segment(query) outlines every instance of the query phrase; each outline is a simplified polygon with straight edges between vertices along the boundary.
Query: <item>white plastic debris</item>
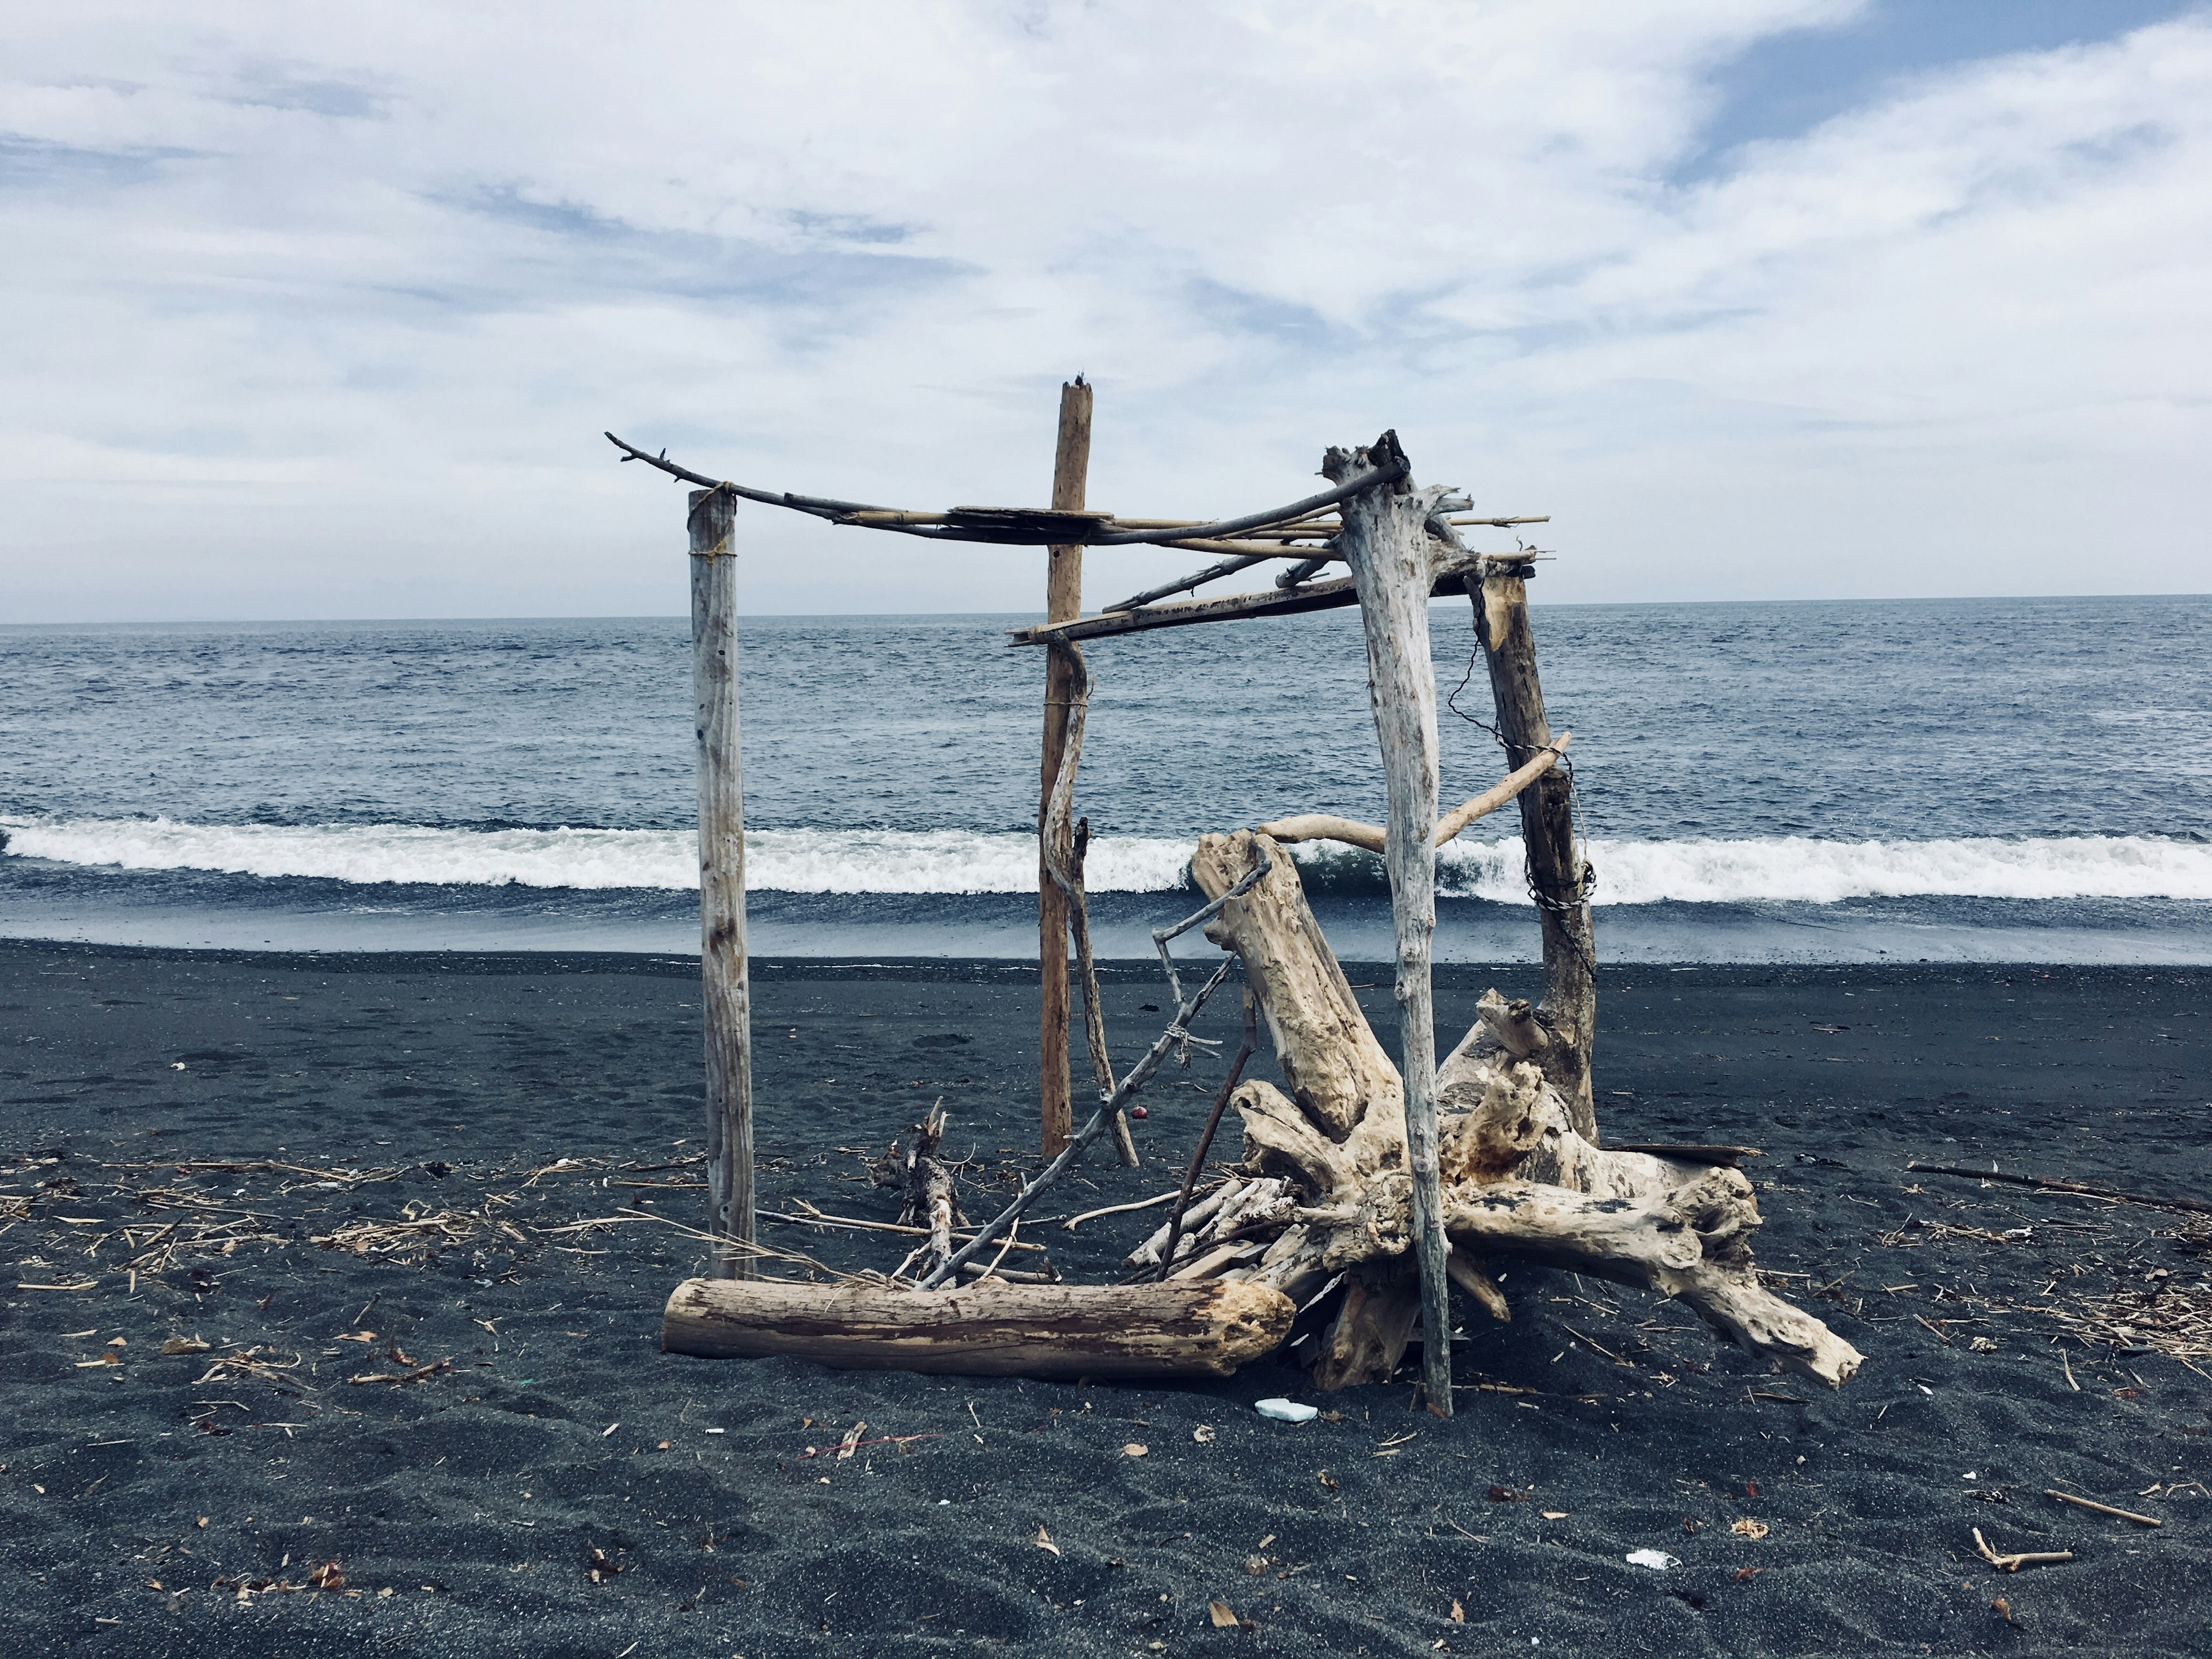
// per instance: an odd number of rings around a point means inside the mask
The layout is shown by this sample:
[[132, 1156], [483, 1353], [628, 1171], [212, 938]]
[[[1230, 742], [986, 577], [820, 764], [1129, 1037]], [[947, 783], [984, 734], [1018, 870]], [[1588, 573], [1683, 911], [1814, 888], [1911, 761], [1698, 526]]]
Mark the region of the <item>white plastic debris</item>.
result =
[[1679, 1559], [1662, 1551], [1646, 1548], [1629, 1552], [1625, 1558], [1629, 1564], [1661, 1571], [1681, 1565]]
[[1261, 1415], [1276, 1420], [1291, 1423], [1301, 1423], [1313, 1420], [1320, 1414], [1316, 1407], [1277, 1397], [1256, 1401], [1255, 1408]]

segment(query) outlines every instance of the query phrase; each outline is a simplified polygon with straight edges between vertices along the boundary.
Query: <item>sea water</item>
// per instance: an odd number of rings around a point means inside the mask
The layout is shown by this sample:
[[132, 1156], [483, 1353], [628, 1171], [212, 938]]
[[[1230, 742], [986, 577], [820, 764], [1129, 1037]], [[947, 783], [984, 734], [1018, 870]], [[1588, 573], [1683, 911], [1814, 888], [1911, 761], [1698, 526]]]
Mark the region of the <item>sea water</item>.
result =
[[[2212, 960], [2212, 598], [1535, 607], [1533, 621], [1553, 730], [1571, 729], [1579, 819], [1595, 870], [1600, 951], [1616, 961]], [[0, 935], [248, 948], [696, 949], [688, 624], [653, 619], [5, 628], [0, 630]], [[1042, 656], [1006, 642], [1017, 617], [750, 618], [739, 628], [749, 901], [755, 951], [764, 956], [1034, 957]], [[1148, 953], [1146, 933], [1196, 904], [1185, 867], [1195, 836], [1307, 811], [1381, 821], [1383, 801], [1357, 612], [1343, 611], [1097, 641], [1077, 802], [1094, 833], [1087, 874], [1105, 955]], [[1528, 957], [1537, 938], [1512, 808], [1448, 847], [1440, 860], [1439, 957], [1480, 962]], [[1465, 603], [1432, 609], [1445, 804], [1480, 792], [1504, 771]], [[1295, 850], [1316, 909], [1347, 960], [1388, 957], [1388, 888], [1371, 855], [1310, 845]]]

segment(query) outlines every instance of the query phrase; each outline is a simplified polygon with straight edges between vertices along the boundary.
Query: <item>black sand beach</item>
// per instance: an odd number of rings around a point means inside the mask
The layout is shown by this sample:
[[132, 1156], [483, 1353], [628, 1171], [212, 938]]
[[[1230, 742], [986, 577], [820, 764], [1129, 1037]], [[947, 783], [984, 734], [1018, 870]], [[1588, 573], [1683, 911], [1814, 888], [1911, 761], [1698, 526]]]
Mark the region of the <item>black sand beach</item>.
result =
[[[1314, 1398], [1334, 1418], [1296, 1427], [1258, 1418], [1255, 1398], [1301, 1392], [1302, 1373], [1261, 1367], [1216, 1385], [1142, 1389], [830, 1372], [798, 1363], [699, 1362], [657, 1351], [660, 1304], [697, 1262], [700, 1201], [696, 965], [646, 958], [246, 957], [0, 944], [0, 1368], [9, 1408], [0, 1435], [0, 1643], [9, 1654], [247, 1655], [1409, 1654], [2203, 1654], [2212, 1592], [2212, 1359], [2171, 1358], [2178, 1309], [2212, 1310], [2212, 1218], [1905, 1172], [1908, 1159], [1988, 1165], [2203, 1199], [2212, 1169], [2212, 971], [2166, 969], [1616, 969], [1602, 975], [1597, 1073], [1607, 1139], [1749, 1142], [1765, 1219], [1759, 1256], [1869, 1357], [1840, 1393], [1770, 1374], [1656, 1298], [1533, 1269], [1509, 1269], [1510, 1325], [1467, 1309], [1453, 1422], [1411, 1409], [1409, 1380]], [[763, 1205], [890, 1220], [861, 1164], [940, 1095], [977, 1182], [1002, 1182], [1034, 1163], [1034, 981], [1000, 967], [845, 969], [809, 963], [756, 975]], [[1029, 1231], [1069, 1279], [1100, 1281], [1160, 1212], [1061, 1227], [1050, 1218], [1163, 1191], [1188, 1154], [1217, 1063], [1201, 1058], [1150, 1092], [1139, 1171], [1095, 1155]], [[892, 1237], [770, 1223], [767, 1241], [836, 1267], [893, 1265]], [[1119, 1057], [1157, 1032], [1158, 977], [1127, 969], [1107, 999]], [[1456, 1038], [1486, 983], [1526, 990], [1529, 969], [1438, 972], [1443, 1040]], [[1998, 1550], [2071, 1550], [2071, 1562], [2001, 1573], [1974, 1557], [1974, 1527]], [[2162, 1518], [2156, 1530], [2054, 1502], [2051, 1486]], [[1395, 1023], [1381, 985], [1361, 993], [1387, 1042]], [[1623, 1559], [1644, 1548], [1679, 1559], [1658, 1571]]]

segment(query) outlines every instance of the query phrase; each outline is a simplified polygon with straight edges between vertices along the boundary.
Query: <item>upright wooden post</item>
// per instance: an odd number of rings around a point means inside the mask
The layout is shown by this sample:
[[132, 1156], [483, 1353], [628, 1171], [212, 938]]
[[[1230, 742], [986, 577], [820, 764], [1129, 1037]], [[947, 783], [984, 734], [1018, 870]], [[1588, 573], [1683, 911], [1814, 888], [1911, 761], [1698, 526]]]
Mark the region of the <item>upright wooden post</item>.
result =
[[[1041, 1152], [1049, 1158], [1065, 1147], [1073, 1133], [1069, 1046], [1069, 941], [1066, 900], [1046, 871], [1043, 845], [1050, 795], [1065, 752], [1065, 727], [1076, 670], [1064, 648], [1054, 646], [1048, 650], [1038, 827], [1040, 841], [1039, 908], [1041, 986], [1040, 1045]], [[1051, 507], [1079, 511], [1085, 507], [1091, 423], [1092, 389], [1079, 375], [1061, 390]], [[1047, 600], [1048, 623], [1071, 621], [1081, 615], [1082, 547], [1079, 544], [1049, 548]]]
[[[1519, 800], [1528, 866], [1539, 907], [1545, 986], [1542, 1011], [1552, 1039], [1538, 1062], [1567, 1103], [1574, 1128], [1595, 1144], [1598, 1138], [1589, 1073], [1595, 1027], [1594, 940], [1583, 865], [1576, 849], [1571, 780], [1557, 766], [1522, 793]], [[1493, 566], [1480, 583], [1468, 579], [1492, 685], [1498, 732], [1505, 744], [1509, 769], [1520, 768], [1552, 741], [1535, 662], [1522, 565]]]
[[1430, 1411], [1443, 1418], [1452, 1415], [1448, 1240], [1443, 1230], [1431, 954], [1435, 921], [1435, 844], [1439, 786], [1435, 680], [1430, 650], [1428, 606], [1435, 574], [1426, 521], [1443, 490], [1416, 491], [1394, 433], [1385, 433], [1372, 450], [1328, 450], [1322, 471], [1336, 483], [1370, 467], [1401, 464], [1400, 477], [1347, 498], [1340, 508], [1345, 529], [1340, 539], [1360, 600], [1370, 671], [1370, 701], [1384, 765], [1387, 800], [1385, 860], [1391, 887], [1396, 961], [1395, 994], [1401, 1014], [1401, 1054], [1414, 1251], [1419, 1269], [1424, 1386]]
[[[701, 889], [705, 1079], [708, 1113], [706, 1166], [713, 1237], [750, 1247], [756, 1237], [750, 1022], [733, 535], [735, 495], [724, 489], [692, 491], [689, 515]], [[714, 1278], [753, 1277], [750, 1252], [739, 1249], [726, 1260], [718, 1249], [708, 1270]]]

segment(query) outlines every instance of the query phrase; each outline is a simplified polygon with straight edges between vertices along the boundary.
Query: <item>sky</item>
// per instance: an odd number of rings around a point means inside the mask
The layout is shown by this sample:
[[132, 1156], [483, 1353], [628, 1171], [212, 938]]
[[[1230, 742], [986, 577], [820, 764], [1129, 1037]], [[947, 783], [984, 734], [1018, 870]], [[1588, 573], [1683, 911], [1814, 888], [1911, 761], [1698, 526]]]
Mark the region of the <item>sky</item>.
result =
[[[1060, 383], [1079, 372], [1097, 387], [1089, 503], [1129, 516], [1225, 516], [1310, 494], [1323, 449], [1397, 430], [1419, 482], [1462, 487], [1486, 514], [1547, 514], [1540, 603], [2206, 592], [2212, 574], [2212, 8], [2169, 0], [1304, 0], [840, 3], [111, 4], [79, 0], [0, 16], [0, 622], [679, 614], [686, 606], [683, 487], [615, 457], [604, 429], [739, 483], [914, 507], [1047, 501]], [[744, 507], [741, 604], [756, 613], [1037, 611], [1041, 550], [933, 546]], [[1094, 605], [1202, 562], [1170, 550], [1094, 550], [1085, 572]]]

